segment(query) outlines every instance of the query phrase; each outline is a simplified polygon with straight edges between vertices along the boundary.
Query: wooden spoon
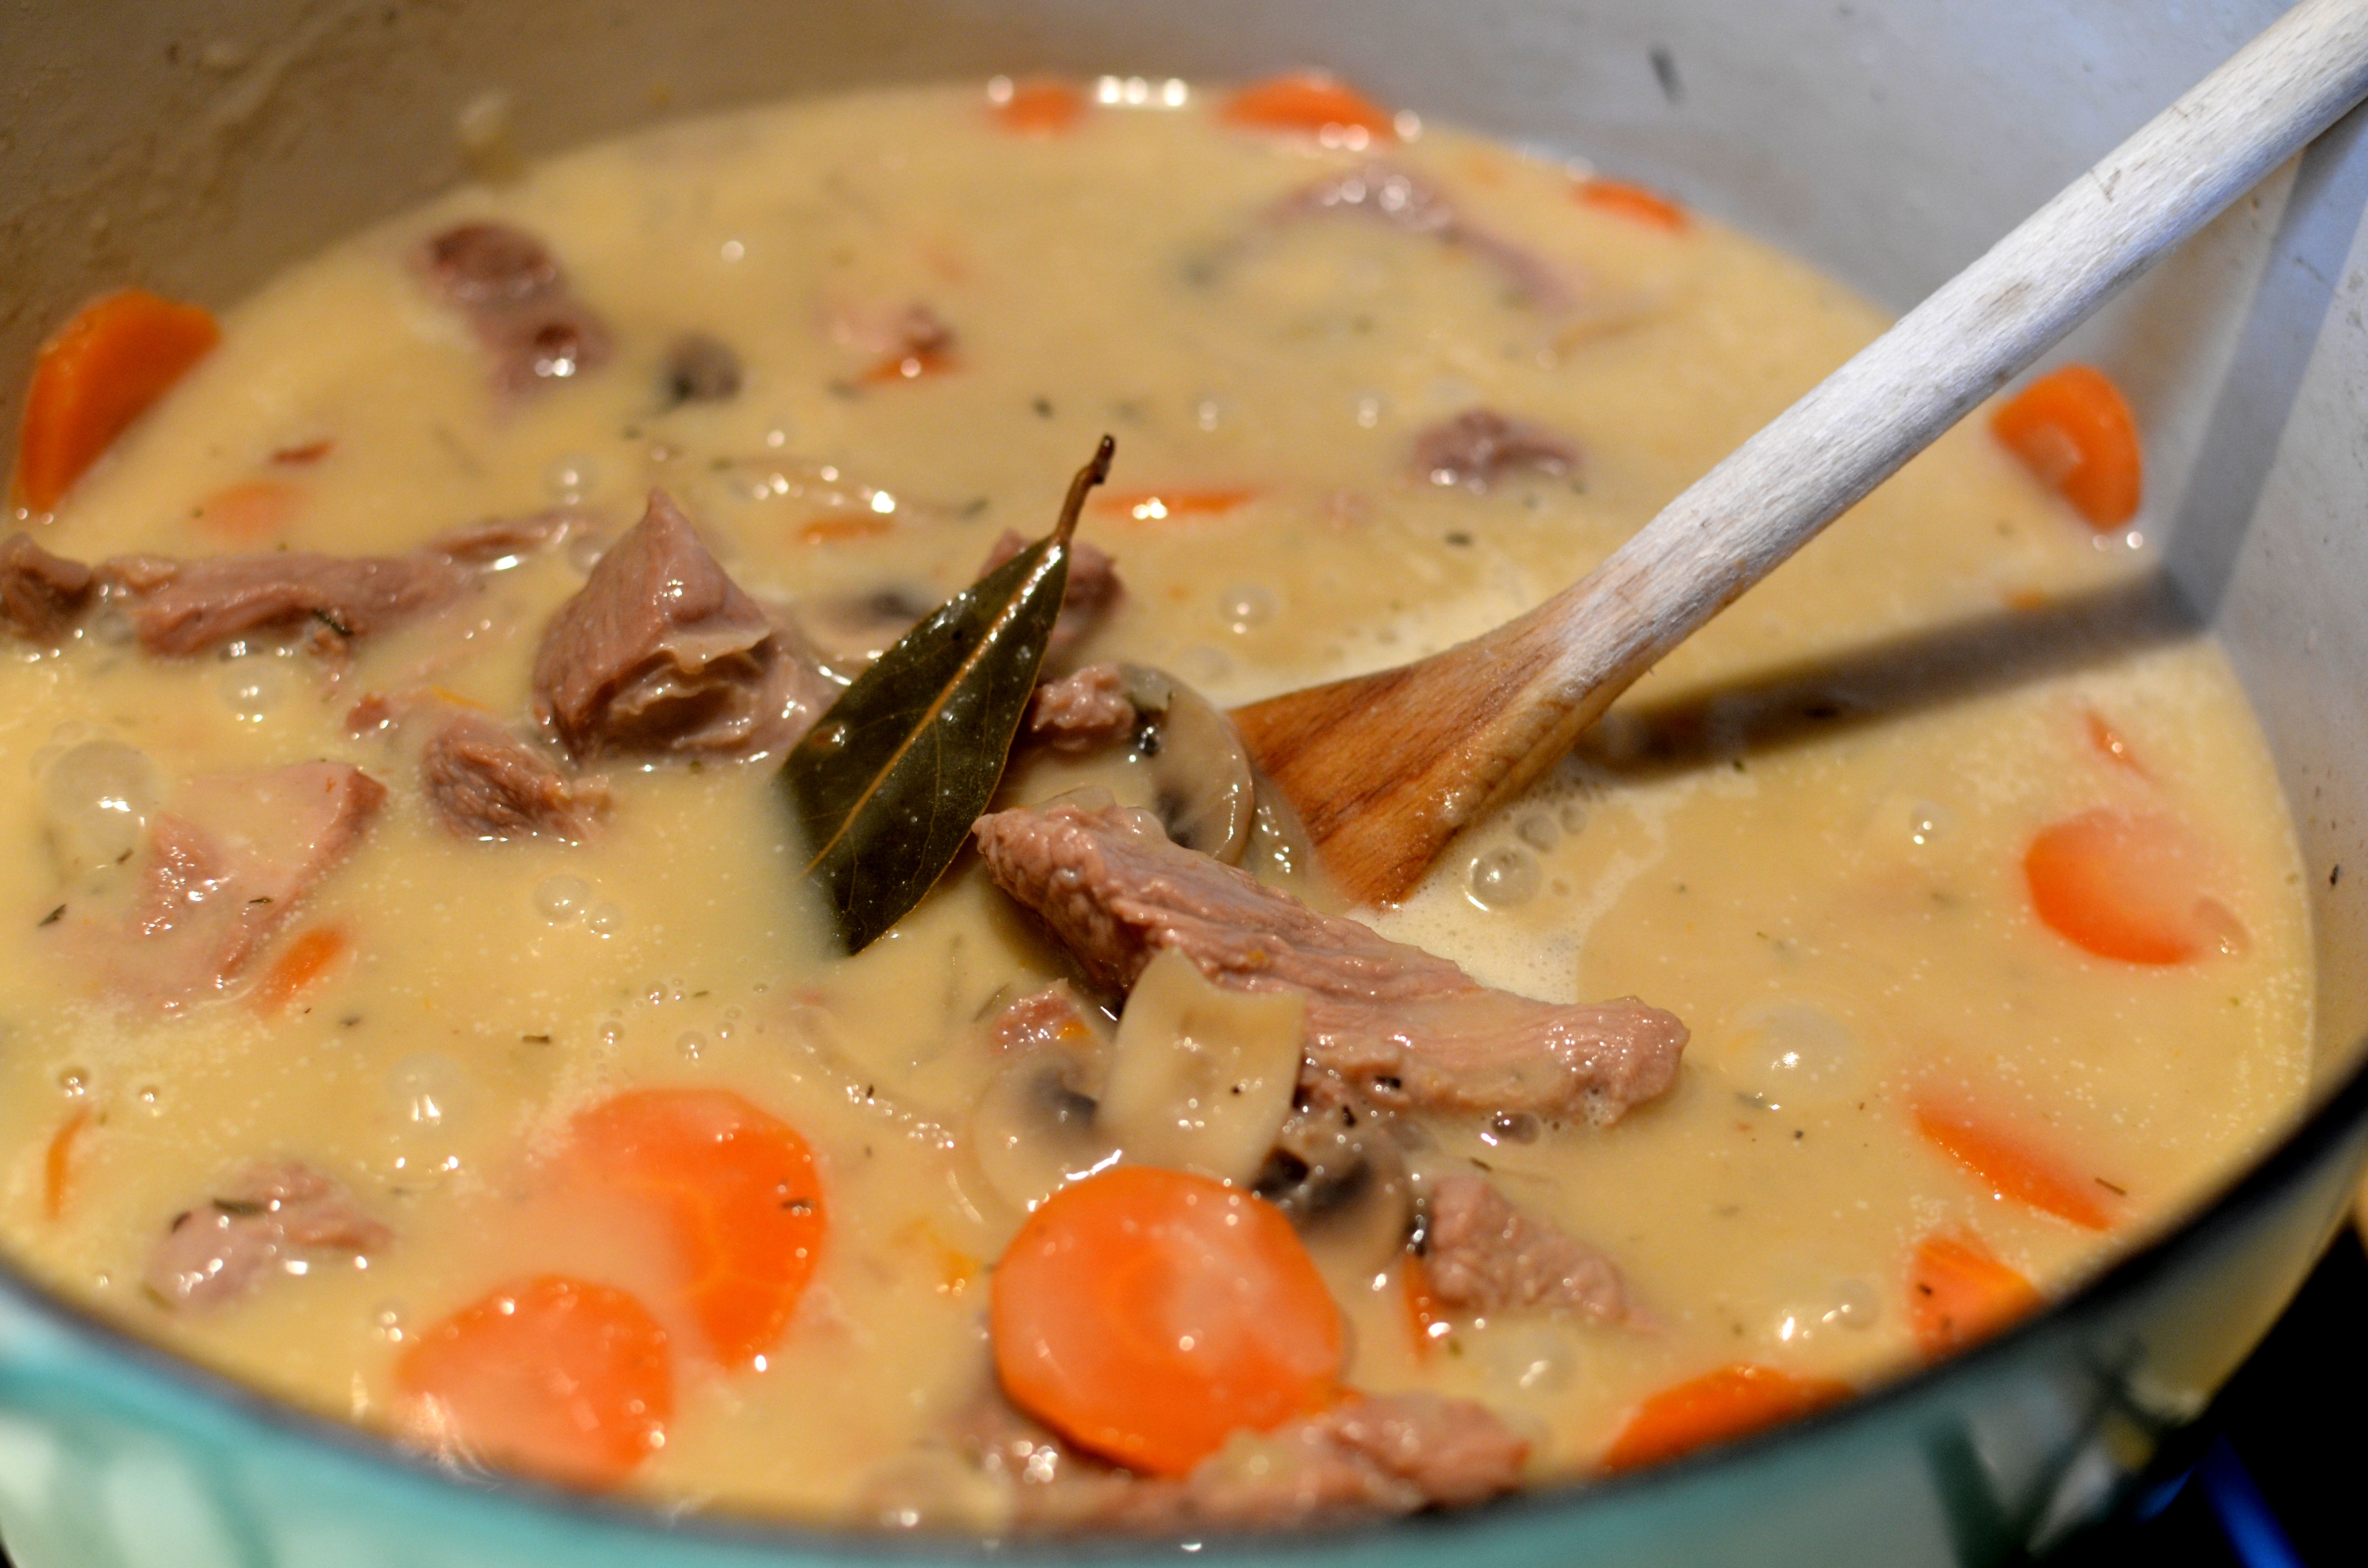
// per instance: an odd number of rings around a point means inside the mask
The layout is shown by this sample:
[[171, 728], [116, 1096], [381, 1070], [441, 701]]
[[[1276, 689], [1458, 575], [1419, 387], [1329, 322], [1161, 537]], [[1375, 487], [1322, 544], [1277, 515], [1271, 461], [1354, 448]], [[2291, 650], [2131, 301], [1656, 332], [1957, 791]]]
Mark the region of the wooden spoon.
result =
[[1300, 812], [1324, 865], [1352, 899], [1391, 901], [1407, 893], [1454, 833], [1527, 785], [1645, 671], [2135, 278], [2368, 95], [2368, 0], [2305, 0], [1684, 492], [1586, 578], [1498, 630], [1412, 665], [1282, 695], [1234, 711], [1252, 757]]

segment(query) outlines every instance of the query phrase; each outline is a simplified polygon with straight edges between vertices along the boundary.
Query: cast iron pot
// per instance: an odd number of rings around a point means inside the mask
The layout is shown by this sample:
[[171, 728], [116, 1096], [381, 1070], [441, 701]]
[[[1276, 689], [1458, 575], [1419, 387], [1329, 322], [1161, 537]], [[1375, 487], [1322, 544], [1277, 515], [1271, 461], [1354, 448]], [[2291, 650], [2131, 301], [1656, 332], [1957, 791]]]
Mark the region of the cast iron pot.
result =
[[[2310, 1116], [2183, 1227], [2149, 1243], [2058, 1307], [1969, 1355], [1798, 1426], [1630, 1478], [1383, 1528], [1187, 1543], [1082, 1540], [1053, 1549], [837, 1533], [651, 1511], [448, 1474], [352, 1430], [293, 1413], [127, 1338], [0, 1267], [0, 1532], [22, 1568], [593, 1568], [845, 1564], [890, 1558], [1124, 1562], [1190, 1554], [1258, 1565], [1996, 1562], [2045, 1548], [2108, 1507], [2170, 1428], [2196, 1413], [2277, 1315], [2348, 1209], [2368, 1137], [2368, 1076], [2354, 1070], [2367, 1010], [2368, 543], [2358, 523], [2368, 410], [2368, 260], [2359, 241], [2368, 165], [2357, 115], [2162, 269], [2073, 346], [2130, 388], [2148, 433], [2150, 499], [2142, 526], [2159, 540], [2163, 590], [2225, 642], [2260, 711], [2296, 818], [2316, 913], [2319, 1086]], [[463, 177], [461, 111], [505, 93], [519, 152], [546, 153], [653, 118], [870, 82], [1036, 71], [1229, 79], [1319, 62], [1398, 104], [1595, 159], [1796, 250], [1896, 308], [1909, 304], [2217, 62], [2282, 7], [2266, 0], [1197, 0], [670, 1], [396, 0], [6, 0], [0, 36], [0, 428], [35, 344], [88, 293], [129, 281], [226, 306], [279, 266]]]

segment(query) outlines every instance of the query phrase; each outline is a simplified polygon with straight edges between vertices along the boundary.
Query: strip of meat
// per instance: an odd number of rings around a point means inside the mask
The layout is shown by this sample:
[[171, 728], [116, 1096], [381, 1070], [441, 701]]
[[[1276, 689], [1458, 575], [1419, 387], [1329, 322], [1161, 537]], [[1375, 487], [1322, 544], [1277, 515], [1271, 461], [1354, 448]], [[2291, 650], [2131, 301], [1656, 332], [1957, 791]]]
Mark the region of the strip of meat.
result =
[[1484, 1315], [1517, 1309], [1568, 1309], [1600, 1322], [1618, 1322], [1629, 1315], [1626, 1293], [1618, 1270], [1607, 1257], [1549, 1223], [1524, 1215], [1484, 1176], [1455, 1172], [1432, 1184], [1424, 1244], [1428, 1275], [1434, 1297], [1448, 1306]]
[[[1123, 585], [1117, 573], [1113, 556], [1087, 540], [1073, 540], [1069, 549], [1069, 566], [1061, 608], [1047, 646], [1047, 662], [1054, 660], [1094, 631], [1124, 597]], [[1009, 561], [1031, 542], [1016, 530], [1007, 529], [997, 538], [980, 571], [981, 576]]]
[[176, 1216], [152, 1251], [142, 1279], [147, 1289], [163, 1305], [175, 1310], [214, 1309], [245, 1295], [271, 1269], [313, 1261], [305, 1254], [364, 1256], [390, 1245], [393, 1233], [369, 1215], [342, 1185], [297, 1162], [253, 1164], [233, 1176], [213, 1198]]
[[1508, 472], [1523, 469], [1557, 476], [1576, 472], [1580, 460], [1576, 445], [1542, 425], [1506, 416], [1487, 408], [1474, 408], [1417, 432], [1412, 441], [1412, 465], [1417, 474], [1439, 485], [1462, 485], [1477, 493], [1485, 491]]
[[980, 1468], [1013, 1481], [1017, 1520], [1027, 1529], [1102, 1528], [1148, 1534], [1284, 1529], [1406, 1515], [1429, 1507], [1467, 1506], [1514, 1490], [1520, 1484], [1529, 1445], [1477, 1402], [1414, 1392], [1353, 1396], [1265, 1434], [1244, 1432], [1178, 1480], [1139, 1477], [1079, 1455], [1014, 1411], [1000, 1422], [979, 1422], [968, 1443]]
[[495, 359], [495, 385], [507, 392], [518, 393], [594, 371], [613, 357], [613, 339], [603, 321], [570, 291], [561, 268], [539, 237], [495, 222], [472, 222], [437, 233], [421, 245], [415, 265], [432, 293], [466, 314], [474, 333]]
[[1349, 212], [1371, 218], [1409, 233], [1429, 235], [1474, 254], [1493, 267], [1528, 304], [1555, 311], [1575, 304], [1575, 290], [1565, 271], [1534, 252], [1468, 219], [1440, 186], [1402, 165], [1378, 158], [1322, 179], [1284, 198], [1274, 210], [1275, 216], [1287, 218], [1330, 212]]
[[538, 715], [577, 759], [609, 755], [753, 756], [787, 751], [836, 697], [837, 689], [799, 647], [792, 630], [778, 625], [724, 572], [667, 495], [653, 491], [643, 517], [604, 554], [581, 590], [558, 611], [544, 631], [531, 675]]
[[447, 554], [425, 551], [404, 556], [347, 558], [292, 551], [204, 558], [184, 562], [148, 556], [116, 558], [98, 568], [106, 581], [128, 597], [132, 625], [142, 647], [154, 653], [182, 657], [201, 653], [253, 632], [310, 631], [317, 647], [333, 652], [353, 639], [390, 630], [454, 602], [475, 585], [477, 576]]
[[574, 507], [556, 507], [521, 517], [490, 517], [450, 530], [428, 542], [424, 551], [466, 566], [497, 570], [522, 557], [560, 543], [578, 530], [587, 521], [585, 512]]
[[1178, 948], [1215, 983], [1247, 990], [1298, 989], [1308, 994], [1306, 1074], [1331, 1074], [1372, 1104], [1583, 1115], [1605, 1123], [1671, 1085], [1688, 1032], [1676, 1017], [1630, 998], [1597, 1005], [1554, 1005], [1484, 988], [1450, 961], [1388, 940], [1356, 921], [1321, 915], [1234, 869], [1171, 844], [1146, 812], [1060, 801], [986, 815], [973, 829], [984, 860], [999, 887], [1043, 918], [1098, 984], [1125, 990], [1160, 947]]
[[1140, 716], [1127, 694], [1125, 676], [1116, 665], [1097, 663], [1040, 686], [1031, 699], [1025, 724], [1030, 737], [1062, 753], [1093, 752], [1123, 740], [1133, 733]]
[[258, 772], [210, 776], [185, 783], [165, 810], [152, 817], [130, 911], [77, 906], [48, 930], [74, 950], [78, 966], [99, 979], [104, 993], [135, 1004], [171, 1009], [228, 992], [309, 892], [349, 851], [385, 797], [384, 787], [350, 765], [317, 761]]
[[0, 546], [0, 617], [21, 637], [42, 643], [55, 643], [73, 624], [91, 597], [97, 580], [88, 566], [55, 555], [42, 549], [22, 532], [10, 535]]
[[480, 839], [513, 839], [544, 835], [572, 841], [582, 841], [609, 801], [604, 779], [571, 779], [543, 754], [491, 720], [473, 713], [459, 712], [443, 716], [421, 750], [421, 782], [428, 802], [445, 826], [460, 836]]

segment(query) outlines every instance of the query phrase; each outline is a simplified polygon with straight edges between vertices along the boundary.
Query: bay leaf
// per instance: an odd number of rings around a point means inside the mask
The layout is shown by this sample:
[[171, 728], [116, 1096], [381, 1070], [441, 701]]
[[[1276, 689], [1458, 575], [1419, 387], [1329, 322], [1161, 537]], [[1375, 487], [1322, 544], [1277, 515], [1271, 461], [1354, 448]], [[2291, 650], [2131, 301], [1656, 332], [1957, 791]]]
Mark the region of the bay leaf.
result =
[[1088, 491], [1106, 479], [1115, 443], [1105, 435], [1094, 458], [1074, 477], [1054, 530], [977, 580], [907, 632], [847, 689], [791, 752], [780, 773], [781, 787], [808, 845], [807, 878], [825, 892], [846, 951], [859, 953], [915, 906], [953, 860], [995, 791], [1040, 674], [1066, 584], [1070, 540]]

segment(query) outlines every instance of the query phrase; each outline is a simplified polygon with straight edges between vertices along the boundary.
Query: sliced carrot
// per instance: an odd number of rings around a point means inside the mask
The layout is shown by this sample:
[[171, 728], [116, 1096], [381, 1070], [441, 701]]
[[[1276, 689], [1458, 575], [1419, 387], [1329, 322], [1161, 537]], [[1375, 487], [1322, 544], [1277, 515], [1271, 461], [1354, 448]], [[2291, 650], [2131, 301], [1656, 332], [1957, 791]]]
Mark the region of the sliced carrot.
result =
[[1402, 1261], [1402, 1287], [1413, 1346], [1417, 1359], [1427, 1359], [1435, 1344], [1452, 1331], [1452, 1324], [1431, 1288], [1427, 1267], [1420, 1255], [1407, 1252]]
[[2087, 1229], [2108, 1230], [2114, 1217], [2098, 1195], [2102, 1190], [2093, 1179], [2084, 1180], [2054, 1154], [1962, 1108], [1931, 1099], [1917, 1103], [1912, 1113], [1921, 1136], [1963, 1165], [1999, 1197], [2010, 1199]]
[[1324, 1406], [1336, 1396], [1344, 1358], [1342, 1321], [1320, 1275], [1285, 1215], [1268, 1202], [1209, 1178], [1157, 1167], [1121, 1165], [1059, 1190], [1030, 1215], [993, 1274], [990, 1326], [998, 1375], [1013, 1403], [1083, 1447], [1142, 1472], [1181, 1475], [1242, 1427], [1263, 1431]]
[[234, 483], [199, 501], [191, 517], [198, 527], [227, 543], [253, 546], [276, 540], [295, 515], [303, 494], [297, 486], [280, 481], [265, 479]]
[[960, 361], [951, 349], [935, 347], [918, 347], [903, 353], [893, 354], [879, 360], [855, 377], [858, 384], [867, 386], [890, 384], [948, 372], [958, 368]]
[[2087, 732], [2091, 746], [2108, 760], [2143, 778], [2152, 778], [2121, 733], [2099, 713], [2090, 709], [2085, 715]]
[[87, 304], [40, 349], [28, 390], [14, 483], [17, 500], [32, 511], [49, 512], [112, 441], [216, 344], [221, 332], [211, 313], [197, 306], [176, 303], [141, 289], [127, 289], [102, 296]]
[[424, 1437], [456, 1446], [494, 1463], [587, 1488], [609, 1488], [625, 1478], [662, 1444], [674, 1403], [666, 1335], [647, 1309], [632, 1294], [605, 1285], [552, 1274], [497, 1290], [425, 1331], [398, 1360], [394, 1381], [415, 1405], [408, 1416]]
[[269, 455], [269, 461], [285, 466], [309, 466], [324, 460], [335, 449], [335, 438], [324, 437], [302, 443], [275, 449]]
[[43, 1213], [51, 1222], [63, 1218], [70, 1194], [75, 1151], [81, 1137], [92, 1121], [90, 1108], [81, 1105], [69, 1113], [48, 1142], [43, 1160]]
[[1262, 130], [1343, 139], [1352, 145], [1395, 140], [1394, 121], [1388, 112], [1327, 74], [1311, 71], [1283, 74], [1237, 89], [1220, 109], [1220, 118], [1228, 123]]
[[2116, 386], [2100, 371], [2088, 365], [2066, 365], [2032, 381], [1992, 415], [1992, 431], [2041, 481], [2065, 496], [2092, 527], [2102, 532], [2125, 526], [2138, 510], [2142, 491], [2142, 450], [2135, 418]]
[[1582, 203], [1629, 220], [1671, 232], [1682, 232], [1691, 227], [1691, 220], [1686, 209], [1668, 198], [1645, 187], [1618, 180], [1592, 178], [1577, 183], [1574, 194]]
[[1942, 1233], [1925, 1237], [1915, 1248], [1908, 1276], [1907, 1315], [1918, 1344], [1927, 1357], [1937, 1359], [1989, 1336], [2043, 1306], [2042, 1298], [2027, 1278], [2000, 1261], [1971, 1233]]
[[1023, 134], [1047, 136], [1065, 131], [1086, 114], [1088, 105], [1087, 95], [1075, 85], [1055, 79], [1038, 78], [1011, 83], [1008, 96], [992, 105], [991, 116], [1003, 130]]
[[2212, 874], [2205, 848], [2178, 819], [2161, 814], [2097, 807], [2055, 823], [2035, 835], [2024, 856], [2024, 871], [2034, 911], [2045, 925], [2078, 947], [2097, 956], [2135, 964], [2163, 966], [2190, 962], [2219, 949], [2241, 946], [2244, 934], [2233, 913], [2207, 891]]
[[1154, 521], [1223, 515], [1258, 497], [1259, 492], [1252, 488], [1170, 489], [1153, 491], [1121, 492], [1104, 494], [1094, 502], [1099, 511], [1140, 521]]
[[819, 1260], [827, 1225], [815, 1160], [800, 1133], [736, 1094], [722, 1090], [646, 1089], [627, 1092], [579, 1114], [572, 1124], [567, 1169], [575, 1179], [616, 1190], [652, 1207], [671, 1231], [688, 1278], [688, 1302], [715, 1358], [726, 1367], [747, 1366], [776, 1342], [788, 1325]]
[[892, 532], [894, 526], [889, 517], [876, 513], [848, 513], [825, 516], [808, 523], [798, 531], [800, 543], [811, 546], [848, 542], [860, 540], [883, 537]]
[[269, 1017], [285, 1011], [302, 993], [313, 987], [349, 949], [352, 942], [344, 928], [336, 926], [317, 926], [300, 932], [272, 963], [252, 994], [256, 1010]]
[[1628, 1470], [1661, 1462], [1690, 1450], [1735, 1438], [1798, 1417], [1853, 1396], [1852, 1386], [1836, 1380], [1801, 1377], [1761, 1365], [1736, 1362], [1653, 1394], [1637, 1408], [1601, 1459], [1606, 1470]]

